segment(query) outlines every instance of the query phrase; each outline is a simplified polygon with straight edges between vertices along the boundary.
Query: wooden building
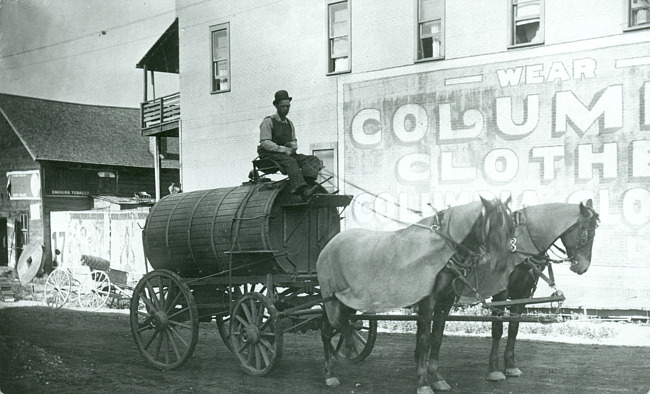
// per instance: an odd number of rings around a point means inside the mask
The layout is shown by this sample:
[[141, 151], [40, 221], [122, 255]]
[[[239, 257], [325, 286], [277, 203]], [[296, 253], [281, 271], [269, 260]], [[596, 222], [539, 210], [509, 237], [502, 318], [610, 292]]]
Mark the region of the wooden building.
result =
[[[94, 201], [116, 199], [120, 200], [122, 209], [146, 205], [137, 196], [155, 196], [153, 144], [140, 134], [140, 113], [138, 109], [79, 104], [0, 94], [0, 266], [12, 265], [16, 263], [24, 246], [31, 243], [40, 243], [45, 246], [44, 269], [50, 271], [53, 248], [50, 232], [50, 213], [54, 211], [76, 211], [93, 209]], [[178, 155], [171, 153], [175, 160], [161, 160], [160, 196], [169, 194], [168, 188], [172, 183], [179, 184]], [[135, 203], [125, 204], [125, 199], [133, 199]]]

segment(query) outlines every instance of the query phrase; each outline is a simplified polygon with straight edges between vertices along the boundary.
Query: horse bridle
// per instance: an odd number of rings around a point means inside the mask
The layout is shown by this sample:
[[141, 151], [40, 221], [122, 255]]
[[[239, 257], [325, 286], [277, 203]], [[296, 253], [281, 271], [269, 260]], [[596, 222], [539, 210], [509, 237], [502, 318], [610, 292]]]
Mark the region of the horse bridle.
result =
[[[593, 242], [595, 235], [595, 231], [600, 220], [596, 212], [592, 208], [588, 207], [587, 208], [591, 216], [583, 219], [582, 217], [573, 225], [562, 234], [572, 231], [576, 227], [580, 227], [582, 231], [578, 239], [578, 244], [573, 248], [577, 251], [586, 247]], [[574, 261], [574, 256], [570, 256], [567, 251], [555, 244], [550, 245], [555, 248], [567, 256], [563, 261], [568, 261], [572, 267], [578, 263]], [[587, 224], [592, 221], [594, 222], [593, 226], [587, 228]]]

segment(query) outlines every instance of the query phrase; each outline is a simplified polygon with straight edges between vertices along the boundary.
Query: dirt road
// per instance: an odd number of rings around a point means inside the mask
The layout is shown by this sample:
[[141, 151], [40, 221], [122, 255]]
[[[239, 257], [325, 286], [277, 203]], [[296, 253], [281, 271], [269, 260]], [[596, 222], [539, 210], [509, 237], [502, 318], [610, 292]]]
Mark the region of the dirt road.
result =
[[[415, 337], [410, 334], [390, 334], [380, 333], [373, 354], [362, 364], [338, 368], [342, 385], [336, 389], [327, 389], [322, 378], [322, 352], [320, 338], [316, 332], [285, 336], [284, 357], [278, 367], [268, 377], [254, 378], [242, 373], [233, 356], [222, 343], [214, 324], [202, 323], [197, 348], [190, 360], [178, 370], [163, 372], [150, 367], [137, 351], [128, 326], [129, 315], [118, 313], [94, 313], [61, 309], [56, 311], [41, 306], [0, 309], [0, 389], [4, 394], [21, 393], [194, 393], [327, 393], [331, 394], [364, 393], [415, 393], [415, 379], [413, 355]], [[486, 382], [489, 338], [446, 337], [442, 354], [443, 372], [456, 393], [646, 393], [650, 388], [650, 348], [560, 344], [546, 342], [522, 341], [518, 343], [518, 359], [525, 376], [498, 383]]]

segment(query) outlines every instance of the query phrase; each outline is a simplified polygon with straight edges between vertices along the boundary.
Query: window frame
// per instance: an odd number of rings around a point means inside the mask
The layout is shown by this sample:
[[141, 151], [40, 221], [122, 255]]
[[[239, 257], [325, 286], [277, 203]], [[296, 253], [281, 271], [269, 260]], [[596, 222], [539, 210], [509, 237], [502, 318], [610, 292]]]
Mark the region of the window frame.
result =
[[28, 212], [20, 212], [17, 222], [20, 224], [20, 232], [21, 240], [20, 240], [23, 250], [29, 243], [30, 239], [29, 235], [30, 229], [30, 220]]
[[[632, 2], [635, 0], [625, 0], [625, 12], [626, 20], [625, 24], [626, 28], [625, 27], [624, 31], [634, 31], [639, 30], [646, 29], [650, 28], [650, 13], [649, 16], [648, 22], [640, 25], [632, 25], [632, 16], [633, 18], [632, 9]], [[649, 14], [650, 12], [650, 6], [649, 8]]]
[[[545, 20], [544, 16], [545, 12], [545, 0], [513, 0], [509, 0], [508, 4], [509, 8], [508, 12], [509, 20], [508, 47], [509, 49], [542, 45], [545, 43]], [[516, 25], [517, 21], [516, 14], [516, 7], [523, 3], [528, 3], [534, 1], [539, 1], [539, 28], [538, 33], [540, 37], [538, 41], [534, 42], [521, 43], [517, 44], [516, 41]]]
[[[327, 75], [335, 75], [349, 73], [352, 71], [352, 66], [351, 62], [352, 56], [351, 22], [351, 5], [349, 0], [331, 0], [327, 2], [327, 10], [326, 14], [327, 20], [326, 24], [327, 28]], [[335, 71], [332, 54], [332, 39], [343, 37], [343, 35], [339, 36], [331, 36], [331, 7], [345, 2], [347, 6], [347, 14], [348, 18], [347, 23], [348, 27], [347, 34], [348, 42], [347, 49], [348, 49], [347, 53], [348, 65], [347, 70], [343, 70]], [[343, 58], [342, 56], [337, 58]]]
[[[209, 52], [210, 54], [210, 90], [211, 94], [217, 94], [231, 91], [232, 84], [231, 63], [231, 47], [230, 22], [209, 26], [210, 36], [209, 40], [210, 48]], [[227, 50], [228, 52], [226, 60], [227, 64], [227, 74], [226, 74], [228, 83], [227, 88], [223, 89], [215, 90], [215, 67], [218, 62], [224, 60], [222, 59], [214, 60], [214, 33], [225, 29], [228, 45]]]
[[[445, 59], [445, 52], [446, 37], [445, 33], [446, 5], [446, 0], [437, 0], [442, 2], [442, 12], [439, 19], [434, 19], [423, 21], [420, 20], [421, 0], [414, 0], [415, 8], [415, 52], [415, 62], [423, 62], [441, 60]], [[440, 52], [439, 56], [427, 57], [420, 57], [421, 33], [421, 26], [425, 23], [437, 21], [435, 20], [440, 20]]]
[[[317, 152], [322, 151], [332, 151], [333, 157], [334, 169], [329, 169], [325, 166], [326, 171], [333, 173], [333, 178], [323, 184], [323, 185], [330, 193], [340, 189], [339, 180], [340, 179], [339, 174], [338, 151], [337, 143], [332, 142], [330, 143], [316, 143], [310, 144], [310, 149], [311, 155], [318, 157]], [[322, 182], [329, 176], [320, 172], [319, 175], [318, 182]]]

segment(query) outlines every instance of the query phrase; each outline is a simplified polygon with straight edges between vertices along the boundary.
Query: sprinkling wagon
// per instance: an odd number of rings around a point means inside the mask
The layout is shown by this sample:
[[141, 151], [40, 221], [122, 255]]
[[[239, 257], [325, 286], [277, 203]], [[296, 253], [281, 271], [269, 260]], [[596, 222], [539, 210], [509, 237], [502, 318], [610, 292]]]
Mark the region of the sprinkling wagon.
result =
[[[197, 343], [199, 323], [215, 320], [221, 337], [229, 349], [233, 351], [245, 371], [253, 375], [264, 375], [274, 367], [282, 355], [283, 334], [319, 328], [322, 313], [318, 305], [322, 301], [316, 276], [316, 261], [321, 250], [333, 236], [340, 232], [340, 215], [351, 200], [351, 196], [327, 193], [323, 186], [307, 203], [291, 194], [287, 180], [273, 181], [260, 177], [257, 166], [250, 181], [234, 187], [197, 191], [166, 196], [152, 208], [143, 230], [143, 242], [146, 259], [154, 269], [144, 276], [134, 289], [130, 311], [131, 330], [139, 351], [150, 364], [160, 369], [173, 369], [179, 367], [191, 356]], [[366, 357], [372, 349], [376, 336], [377, 322], [354, 322], [356, 333], [353, 346], [343, 346], [341, 335], [332, 340], [332, 349], [353, 348], [359, 351], [345, 356], [357, 361]]]

